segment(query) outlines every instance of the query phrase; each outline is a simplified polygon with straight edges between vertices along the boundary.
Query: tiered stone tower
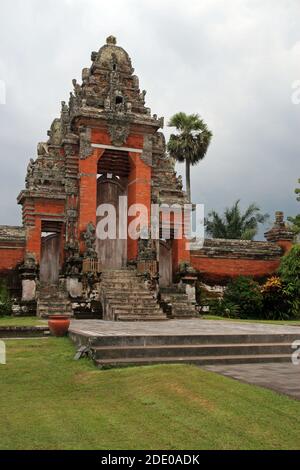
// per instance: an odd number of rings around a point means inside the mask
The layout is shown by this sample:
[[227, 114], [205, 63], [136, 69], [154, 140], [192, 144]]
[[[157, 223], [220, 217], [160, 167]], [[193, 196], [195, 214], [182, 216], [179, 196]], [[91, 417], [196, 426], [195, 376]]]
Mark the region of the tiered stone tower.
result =
[[[151, 114], [151, 110], [145, 106], [146, 91], [140, 91], [138, 76], [136, 76], [127, 52], [116, 44], [116, 38], [110, 36], [98, 52], [91, 52], [92, 66], [82, 70], [82, 84], [73, 79], [74, 90], [70, 95], [69, 103], [62, 102], [60, 118], [54, 120], [48, 133], [49, 140], [38, 145], [36, 160], [31, 159], [28, 166], [25, 189], [19, 194], [18, 201], [23, 207], [23, 221], [26, 233], [25, 254], [25, 263], [39, 265], [39, 280], [42, 286], [58, 284], [59, 278], [65, 279], [89, 272], [95, 273], [106, 268], [118, 269], [139, 263], [154, 276], [160, 260], [161, 283], [166, 286], [172, 283], [172, 277], [182, 262], [189, 263], [190, 255], [184, 239], [155, 242], [141, 242], [129, 238], [125, 240], [96, 240], [95, 228], [100, 216], [96, 214], [99, 204], [109, 202], [113, 204], [119, 217], [119, 196], [127, 196], [129, 207], [134, 204], [142, 204], [147, 207], [149, 216], [145, 229], [149, 229], [152, 202], [185, 204], [187, 200], [182, 188], [181, 179], [176, 176], [173, 161], [167, 157], [164, 135], [158, 131], [163, 125], [163, 119]], [[22, 279], [26, 285], [26, 269]], [[32, 281], [32, 271], [27, 275]], [[133, 219], [129, 216], [128, 223]]]

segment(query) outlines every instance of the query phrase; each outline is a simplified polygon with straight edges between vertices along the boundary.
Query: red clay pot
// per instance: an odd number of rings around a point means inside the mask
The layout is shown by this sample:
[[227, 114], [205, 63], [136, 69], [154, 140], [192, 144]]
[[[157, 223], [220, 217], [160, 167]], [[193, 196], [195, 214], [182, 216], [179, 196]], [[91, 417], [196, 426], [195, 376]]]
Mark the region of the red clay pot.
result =
[[51, 334], [57, 337], [61, 337], [66, 335], [68, 331], [70, 324], [70, 318], [66, 315], [53, 315], [48, 317], [48, 324]]

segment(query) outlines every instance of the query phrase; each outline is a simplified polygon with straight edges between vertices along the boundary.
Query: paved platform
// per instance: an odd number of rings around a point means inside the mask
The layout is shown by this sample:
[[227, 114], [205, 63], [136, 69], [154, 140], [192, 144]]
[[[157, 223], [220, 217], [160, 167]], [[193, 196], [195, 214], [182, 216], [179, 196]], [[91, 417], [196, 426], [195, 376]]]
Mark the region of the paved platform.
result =
[[98, 320], [72, 320], [70, 330], [75, 333], [81, 333], [92, 336], [134, 336], [138, 335], [149, 336], [154, 335], [158, 336], [171, 335], [222, 335], [281, 334], [300, 334], [300, 327], [296, 326], [272, 325], [257, 323], [234, 322], [196, 319], [188, 319], [186, 320], [171, 320], [163, 322], [148, 321], [138, 322], [114, 322]]
[[281, 364], [250, 364], [218, 366], [206, 366], [205, 369], [236, 379], [243, 382], [260, 386], [271, 389], [277, 392], [285, 394], [296, 399], [300, 400], [300, 365], [294, 365], [290, 363], [285, 363]]
[[217, 321], [197, 319], [186, 319], [186, 320], [119, 322], [112, 322], [97, 320], [73, 320], [68, 334], [78, 348], [84, 347], [99, 367], [137, 365], [145, 365], [165, 363], [185, 363], [203, 366], [220, 365], [271, 363], [291, 363], [294, 341], [300, 341], [300, 326], [281, 326], [256, 323]]

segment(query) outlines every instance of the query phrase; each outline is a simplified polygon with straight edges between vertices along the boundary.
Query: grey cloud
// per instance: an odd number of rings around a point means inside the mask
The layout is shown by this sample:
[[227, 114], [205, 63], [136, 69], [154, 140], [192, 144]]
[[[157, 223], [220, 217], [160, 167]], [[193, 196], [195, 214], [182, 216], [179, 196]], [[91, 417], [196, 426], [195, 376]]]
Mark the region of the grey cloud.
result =
[[[90, 64], [90, 52], [99, 48], [110, 33], [116, 35], [119, 43], [129, 52], [143, 88], [148, 89], [147, 100], [153, 111], [167, 118], [177, 111], [199, 112], [214, 132], [214, 138], [206, 158], [192, 171], [192, 189], [195, 202], [204, 202], [208, 211], [212, 208], [220, 210], [240, 197], [244, 206], [256, 200], [265, 212], [274, 213], [278, 208], [292, 215], [300, 211], [293, 192], [299, 176], [299, 143], [300, 107], [291, 104], [291, 84], [300, 77], [299, 63], [300, 43], [298, 0], [284, 0], [277, 2], [266, 0], [191, 0], [187, 3], [176, 0], [157, 1], [113, 0], [109, 3], [101, 0], [17, 0], [13, 2], [2, 0], [0, 23], [0, 76], [7, 84], [7, 106], [0, 105], [1, 176], [0, 223], [20, 223], [20, 213], [14, 200], [23, 186], [27, 161], [35, 153], [37, 141], [44, 140], [51, 121], [59, 111], [61, 100], [67, 99], [73, 77], [80, 79], [81, 69]], [[167, 136], [171, 130], [165, 129]]]

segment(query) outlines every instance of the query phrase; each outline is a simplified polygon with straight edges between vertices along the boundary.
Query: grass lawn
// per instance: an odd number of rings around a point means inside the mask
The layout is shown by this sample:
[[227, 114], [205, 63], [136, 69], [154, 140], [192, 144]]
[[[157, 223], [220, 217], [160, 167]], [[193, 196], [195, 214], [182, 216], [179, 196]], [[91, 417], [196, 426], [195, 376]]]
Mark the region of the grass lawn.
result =
[[73, 360], [74, 348], [68, 339], [49, 338], [32, 340], [7, 340], [7, 365], [0, 365], [0, 449], [187, 449], [300, 449], [300, 403], [270, 391], [245, 384], [187, 365], [166, 365], [98, 371], [86, 358], [77, 362]]
[[19, 317], [5, 316], [1, 317], [0, 315], [0, 327], [9, 326], [40, 326], [47, 325], [47, 321], [44, 321], [39, 318], [35, 317]]
[[300, 326], [300, 320], [273, 320], [245, 319], [237, 319], [229, 318], [213, 315], [203, 315], [200, 317], [206, 320], [216, 320], [221, 321], [219, 320], [227, 321], [238, 322], [259, 323], [279, 325], [283, 325], [294, 326], [292, 325]]

